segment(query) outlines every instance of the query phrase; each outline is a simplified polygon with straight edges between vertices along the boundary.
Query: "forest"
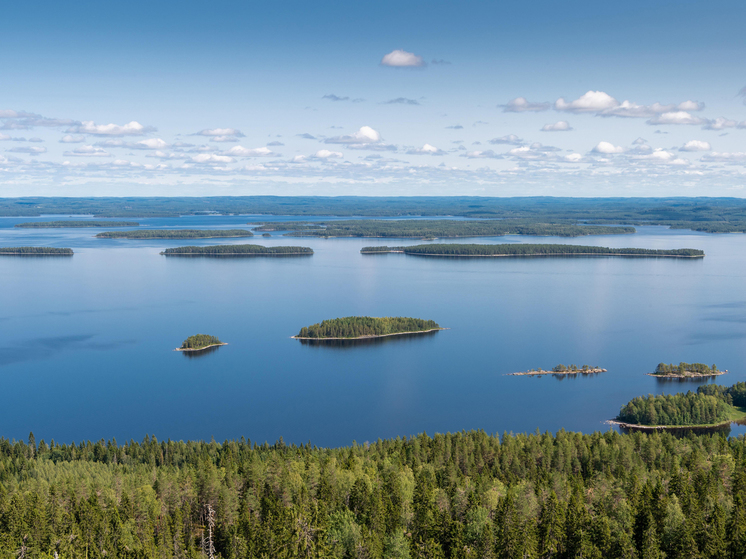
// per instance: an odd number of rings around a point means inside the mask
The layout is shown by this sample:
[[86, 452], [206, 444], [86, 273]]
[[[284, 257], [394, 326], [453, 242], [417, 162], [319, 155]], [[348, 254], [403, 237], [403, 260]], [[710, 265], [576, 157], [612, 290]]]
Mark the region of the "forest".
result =
[[660, 363], [657, 366], [653, 374], [658, 376], [677, 375], [699, 375], [703, 376], [716, 375], [720, 374], [720, 372], [715, 364], [711, 366], [701, 363], [689, 363], [681, 362], [679, 365]]
[[403, 317], [380, 317], [352, 316], [327, 320], [301, 329], [296, 337], [320, 339], [327, 338], [352, 338], [378, 336], [384, 336], [402, 333], [423, 332], [442, 329], [437, 323], [431, 320]]
[[543, 223], [530, 220], [509, 220], [466, 221], [448, 220], [366, 220], [334, 221], [314, 223], [266, 223], [256, 229], [258, 231], [275, 230], [280, 227], [292, 229], [284, 236], [299, 237], [369, 237], [402, 238], [413, 237], [420, 238], [498, 236], [513, 235], [552, 236], [573, 237], [591, 235], [631, 234], [635, 232], [634, 227], [616, 227], [593, 225], [579, 225], [568, 223]]
[[136, 239], [140, 240], [145, 239], [176, 239], [199, 238], [218, 238], [241, 237], [250, 237], [254, 235], [250, 231], [242, 229], [230, 229], [214, 230], [190, 229], [178, 230], [160, 229], [152, 230], [147, 229], [143, 230], [117, 231], [109, 231], [96, 234], [96, 238], [113, 238]]
[[209, 335], [198, 334], [190, 336], [184, 341], [180, 347], [183, 350], [193, 350], [207, 348], [205, 347], [216, 345], [224, 345], [217, 337]]
[[72, 256], [74, 253], [72, 249], [68, 248], [44, 247], [0, 247], [0, 255], [40, 256]]
[[737, 559], [746, 554], [746, 440], [715, 435], [677, 437], [665, 432], [621, 434], [611, 430], [604, 433], [504, 434], [500, 437], [474, 431], [372, 441], [340, 448], [319, 448], [310, 444], [256, 443], [249, 440], [197, 442], [159, 441], [153, 436], [119, 445], [116, 440], [65, 444], [38, 442], [32, 433], [26, 442], [0, 439], [0, 556], [10, 558], [149, 558], [289, 559], [293, 558], [374, 559], [516, 559], [520, 558]]
[[111, 227], [136, 227], [140, 225], [138, 222], [126, 221], [117, 221], [71, 220], [64, 220], [66, 221], [26, 222], [17, 224], [13, 227], [22, 228], [66, 228]]
[[613, 256], [678, 257], [699, 258], [704, 257], [704, 252], [696, 249], [653, 249], [631, 248], [613, 248], [593, 246], [554, 244], [525, 244], [521, 243], [499, 244], [453, 244], [429, 244], [399, 247], [375, 246], [362, 248], [360, 252], [364, 254], [380, 254], [392, 252], [401, 252], [412, 255], [433, 256]]
[[264, 255], [273, 256], [312, 255], [313, 251], [310, 247], [282, 246], [267, 247], [259, 245], [244, 244], [240, 245], [187, 246], [181, 247], [169, 248], [160, 253], [167, 256], [259, 256]]

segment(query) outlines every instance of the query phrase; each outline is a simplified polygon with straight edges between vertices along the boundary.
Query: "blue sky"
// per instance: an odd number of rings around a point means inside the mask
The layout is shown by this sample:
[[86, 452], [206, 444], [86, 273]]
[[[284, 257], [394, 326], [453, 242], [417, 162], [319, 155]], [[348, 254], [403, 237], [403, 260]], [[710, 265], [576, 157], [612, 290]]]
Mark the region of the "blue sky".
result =
[[746, 15], [744, 2], [632, 1], [622, 3], [554, 2], [178, 2], [37, 2], [4, 6], [0, 48], [0, 196], [45, 195], [190, 195], [289, 194], [348, 195], [562, 195], [571, 196], [746, 195], [746, 35], [742, 30]]

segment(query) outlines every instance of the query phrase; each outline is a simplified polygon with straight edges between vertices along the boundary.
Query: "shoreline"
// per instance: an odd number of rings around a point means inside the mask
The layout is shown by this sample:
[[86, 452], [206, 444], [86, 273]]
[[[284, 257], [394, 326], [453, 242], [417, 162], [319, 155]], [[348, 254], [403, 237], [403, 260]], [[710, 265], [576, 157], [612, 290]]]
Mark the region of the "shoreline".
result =
[[447, 328], [435, 328], [427, 330], [406, 332], [401, 332], [389, 334], [361, 336], [351, 338], [343, 337], [325, 337], [321, 338], [309, 337], [291, 336], [290, 339], [319, 341], [334, 340], [359, 340], [380, 338], [403, 335], [421, 334], [449, 329]]
[[445, 257], [484, 258], [511, 257], [569, 257], [578, 256], [591, 257], [595, 256], [602, 257], [607, 257], [611, 256], [620, 257], [635, 257], [658, 258], [704, 258], [705, 255], [694, 255], [690, 256], [684, 255], [672, 255], [632, 254], [602, 253], [564, 253], [542, 254], [489, 254], [491, 255], [479, 254], [468, 255], [462, 254], [445, 254], [423, 253], [413, 253], [402, 250], [400, 251], [361, 251], [361, 254], [378, 254], [401, 253], [414, 256]]
[[229, 345], [226, 343], [220, 343], [218, 344], [213, 344], [199, 348], [175, 348], [174, 351], [185, 352], [197, 352], [205, 350], [214, 347], [218, 347], [226, 345]]
[[554, 371], [548, 371], [540, 369], [536, 371], [531, 371], [511, 373], [507, 373], [503, 376], [533, 376], [556, 375], [564, 375], [587, 374], [595, 374], [604, 372], [608, 372], [608, 370], [604, 368], [593, 368], [591, 369], [583, 370], [581, 369], [556, 372]]
[[723, 375], [728, 373], [728, 370], [723, 370], [716, 373], [701, 374], [689, 372], [686, 372], [682, 374], [678, 373], [672, 374], [666, 374], [646, 373], [646, 376], [650, 376], [655, 378], [664, 379], [694, 379], [711, 378]]
[[168, 256], [184, 256], [188, 257], [203, 256], [246, 256], [250, 257], [263, 256], [312, 256], [313, 253], [302, 252], [282, 253], [228, 253], [218, 252], [186, 253], [166, 253], [165, 251], [158, 254]]
[[115, 239], [138, 240], [152, 240], [156, 239], [175, 240], [202, 239], [225, 238], [250, 238], [254, 236], [253, 234], [249, 235], [233, 235], [227, 236], [223, 235], [213, 236], [186, 236], [182, 237], [178, 236], [150, 236], [146, 237], [142, 236], [127, 236], [123, 235], [111, 236], [101, 236], [98, 234], [93, 236], [94, 238], [103, 239]]
[[615, 419], [611, 419], [604, 421], [605, 424], [617, 426], [623, 428], [634, 430], [653, 430], [664, 431], [690, 429], [712, 429], [728, 425], [732, 423], [735, 423], [739, 420], [730, 419], [716, 424], [694, 425], [659, 425], [653, 426], [628, 423]]

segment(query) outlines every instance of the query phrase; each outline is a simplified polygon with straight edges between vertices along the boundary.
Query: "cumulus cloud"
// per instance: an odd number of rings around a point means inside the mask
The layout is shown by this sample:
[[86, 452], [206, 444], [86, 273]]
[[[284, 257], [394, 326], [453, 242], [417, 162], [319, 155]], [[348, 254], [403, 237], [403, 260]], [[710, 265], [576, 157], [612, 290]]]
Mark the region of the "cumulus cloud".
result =
[[689, 161], [677, 157], [674, 153], [661, 148], [657, 148], [651, 153], [645, 155], [631, 156], [632, 160], [639, 161], [643, 161], [648, 163], [657, 164], [684, 165], [689, 165]]
[[601, 141], [593, 148], [592, 152], [600, 154], [616, 154], [624, 152], [624, 148], [620, 146], [615, 146], [610, 143], [605, 141]]
[[342, 97], [334, 94], [327, 94], [323, 96], [322, 95], [322, 99], [327, 99], [331, 101], [337, 102], [342, 101], [348, 101], [350, 98], [347, 96]]
[[553, 124], [547, 124], [542, 127], [540, 131], [550, 132], [565, 131], [569, 131], [574, 130], [567, 121], [559, 121]]
[[134, 143], [133, 145], [129, 146], [135, 149], [162, 149], [167, 148], [169, 144], [160, 138], [151, 138], [153, 139], [142, 140]]
[[91, 145], [87, 145], [76, 148], [71, 151], [65, 151], [64, 154], [66, 156], [81, 157], [109, 157], [112, 155], [102, 148]]
[[416, 155], [445, 155], [446, 152], [436, 147], [426, 143], [420, 148], [415, 148], [411, 149], [406, 152], [407, 154]]
[[659, 114], [647, 121], [648, 124], [655, 125], [697, 125], [706, 124], [707, 120], [693, 115], [686, 111], [672, 111]]
[[267, 144], [267, 146], [274, 147], [282, 146], [286, 145], [282, 142], [278, 141], [272, 141]]
[[673, 104], [665, 105], [659, 103], [655, 103], [651, 105], [639, 105], [626, 100], [616, 106], [599, 112], [598, 116], [609, 117], [613, 116], [627, 118], [652, 118], [662, 113], [681, 111], [699, 111], [704, 109], [705, 105], [702, 103], [691, 101], [685, 101], [677, 105]]
[[308, 133], [303, 133], [301, 134], [296, 134], [296, 136], [301, 138], [310, 140], [314, 140], [317, 138], [316, 137]]
[[633, 145], [640, 145], [647, 144], [647, 141], [641, 137], [638, 137], [635, 141], [634, 139]]
[[424, 67], [426, 64], [421, 56], [415, 54], [404, 50], [397, 49], [385, 55], [384, 55], [380, 63], [382, 66], [397, 67]]
[[244, 134], [239, 130], [232, 128], [217, 128], [213, 129], [204, 129], [191, 135], [196, 135], [210, 137], [226, 137], [230, 136], [235, 137], [244, 137]]
[[723, 153], [713, 152], [702, 156], [701, 161], [706, 162], [715, 162], [733, 164], [742, 164], [746, 163], [746, 152]]
[[322, 149], [317, 151], [314, 155], [314, 157], [319, 159], [342, 158], [343, 156], [342, 152], [331, 151], [326, 149]]
[[462, 125], [458, 124], [456, 125], [447, 126], [446, 129], [450, 129], [459, 130], [464, 128]]
[[358, 131], [350, 135], [344, 135], [325, 139], [325, 143], [332, 144], [373, 144], [381, 141], [381, 135], [375, 130], [368, 126], [362, 126]]
[[487, 158], [492, 159], [503, 159], [503, 155], [496, 153], [492, 150], [485, 150], [481, 151], [470, 151], [466, 153], [461, 155], [461, 157], [465, 157], [471, 159], [483, 159]]
[[207, 164], [220, 164], [231, 163], [235, 161], [232, 157], [224, 155], [220, 155], [209, 153], [203, 153], [191, 157], [191, 161], [196, 163]]
[[262, 157], [277, 156], [277, 154], [271, 151], [268, 147], [252, 148], [247, 148], [240, 146], [234, 146], [228, 150], [227, 154], [234, 156], [247, 157]]
[[104, 124], [98, 125], [93, 121], [84, 121], [80, 124], [69, 128], [66, 132], [74, 134], [86, 134], [102, 136], [132, 136], [143, 135], [156, 129], [152, 127], [147, 127], [135, 121], [123, 125], [111, 124]]
[[707, 141], [692, 140], [685, 143], [679, 150], [685, 152], [710, 151], [712, 146]]
[[11, 139], [11, 136], [10, 136], [6, 134], [0, 133], [0, 141], [6, 141]]
[[507, 135], [489, 140], [489, 143], [495, 145], [500, 144], [517, 145], [521, 145], [524, 141], [514, 134]]
[[598, 112], [614, 108], [621, 105], [616, 99], [604, 92], [590, 90], [574, 101], [567, 102], [564, 98], [560, 98], [555, 102], [554, 106], [555, 110], [576, 113], [581, 113]]
[[729, 128], [734, 128], [738, 126], [738, 124], [736, 121], [722, 117], [719, 117], [715, 119], [709, 120], [704, 124], [703, 129], [710, 130], [721, 130]]
[[416, 105], [420, 105], [419, 101], [412, 99], [401, 97], [397, 97], [399, 98], [392, 99], [381, 103], [384, 104], [395, 104]]
[[525, 97], [518, 97], [507, 102], [506, 104], [497, 106], [503, 108], [503, 112], [536, 112], [548, 110], [551, 104], [547, 102], [529, 102]]
[[28, 139], [29, 142], [40, 143], [44, 142], [45, 141], [41, 138], [37, 137], [33, 137]]
[[42, 154], [47, 152], [47, 147], [31, 146], [28, 147], [16, 147], [6, 150], [7, 152], [24, 153], [34, 155]]

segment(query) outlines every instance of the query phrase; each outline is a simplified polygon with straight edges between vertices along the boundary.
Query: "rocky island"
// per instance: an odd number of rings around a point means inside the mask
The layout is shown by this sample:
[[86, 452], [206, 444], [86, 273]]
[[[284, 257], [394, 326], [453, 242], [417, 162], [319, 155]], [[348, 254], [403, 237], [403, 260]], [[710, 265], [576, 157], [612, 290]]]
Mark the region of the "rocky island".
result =
[[74, 253], [72, 249], [68, 248], [42, 247], [0, 247], [0, 255], [29, 256], [72, 256]]
[[678, 365], [661, 363], [660, 362], [653, 373], [646, 373], [650, 376], [661, 378], [678, 379], [687, 379], [706, 378], [718, 376], [729, 373], [727, 370], [719, 370], [715, 364], [711, 366], [700, 363], [688, 363], [682, 362]]
[[560, 364], [550, 370], [536, 369], [531, 369], [524, 372], [508, 373], [508, 376], [529, 376], [556, 375], [594, 374], [603, 372], [607, 372], [607, 369], [594, 366], [583, 365], [580, 368], [575, 365], [567, 366]]
[[419, 334], [443, 330], [437, 323], [431, 320], [403, 317], [380, 317], [353, 316], [328, 320], [307, 327], [303, 327], [297, 335], [291, 338], [302, 340], [344, 340], [367, 339], [391, 336]]
[[555, 244], [525, 244], [521, 243], [501, 244], [467, 244], [454, 243], [450, 244], [431, 244], [397, 247], [379, 246], [365, 247], [360, 250], [361, 254], [372, 254], [403, 253], [409, 255], [437, 257], [571, 257], [594, 256], [699, 258], [704, 258], [704, 252], [696, 249], [654, 249], [632, 248], [613, 248], [594, 246]]
[[175, 349], [175, 351], [192, 352], [196, 352], [205, 350], [209, 348], [226, 345], [228, 343], [221, 342], [217, 337], [209, 335], [199, 334], [188, 337], [180, 347]]

